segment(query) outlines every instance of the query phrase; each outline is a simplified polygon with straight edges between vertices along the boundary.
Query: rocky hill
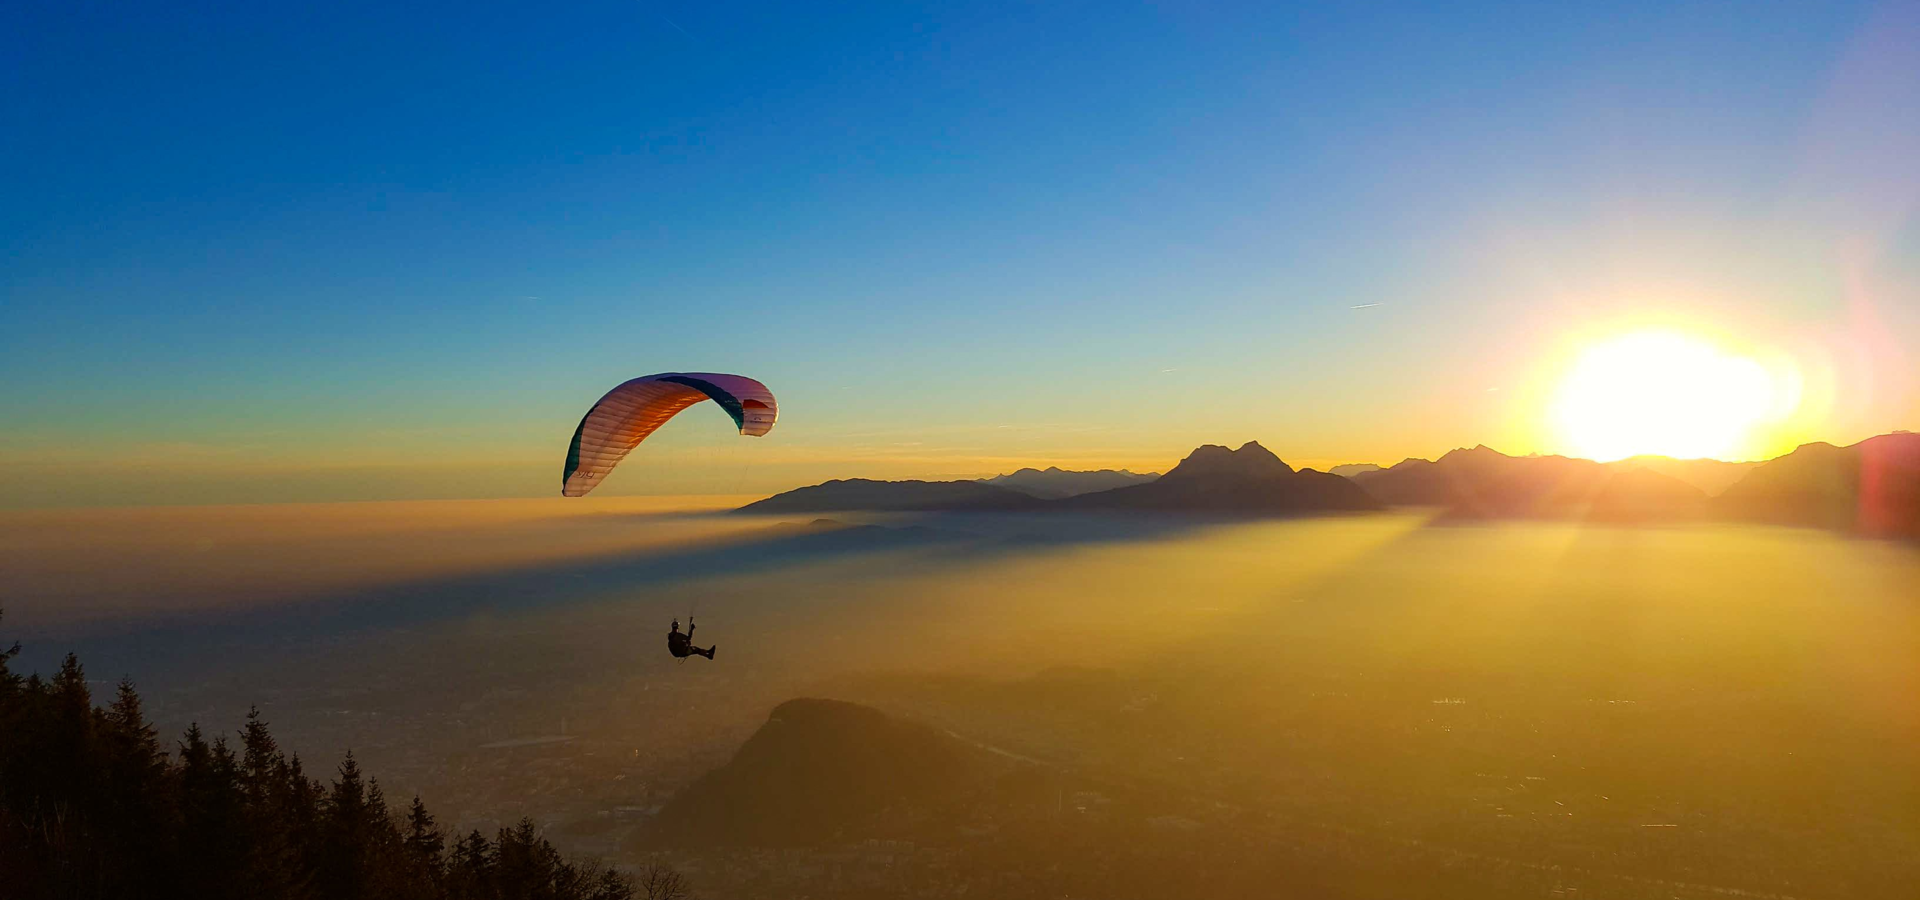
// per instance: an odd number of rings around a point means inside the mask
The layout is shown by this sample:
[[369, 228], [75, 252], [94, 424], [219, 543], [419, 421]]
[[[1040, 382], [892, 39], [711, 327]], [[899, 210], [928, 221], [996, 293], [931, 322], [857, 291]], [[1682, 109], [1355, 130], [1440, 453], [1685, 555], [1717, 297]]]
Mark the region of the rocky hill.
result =
[[861, 823], [890, 810], [936, 807], [1006, 766], [1003, 760], [947, 734], [862, 705], [827, 699], [796, 699], [780, 704], [728, 763], [698, 779], [662, 809], [649, 833], [649, 842], [658, 846], [803, 846], [856, 837]]

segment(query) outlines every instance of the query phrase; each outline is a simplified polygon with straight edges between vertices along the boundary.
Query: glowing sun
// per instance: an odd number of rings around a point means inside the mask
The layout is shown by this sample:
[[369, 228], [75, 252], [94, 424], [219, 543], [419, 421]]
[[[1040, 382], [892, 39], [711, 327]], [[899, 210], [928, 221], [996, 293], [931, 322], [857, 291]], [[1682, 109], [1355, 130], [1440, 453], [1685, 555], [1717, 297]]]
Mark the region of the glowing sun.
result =
[[1752, 445], [1751, 436], [1758, 426], [1771, 419], [1784, 400], [1773, 376], [1757, 360], [1726, 352], [1706, 341], [1669, 330], [1631, 333], [1588, 346], [1578, 356], [1559, 388], [1551, 410], [1561, 434], [1576, 454], [1605, 462], [1648, 453], [1683, 458], [1705, 457], [1734, 458]]

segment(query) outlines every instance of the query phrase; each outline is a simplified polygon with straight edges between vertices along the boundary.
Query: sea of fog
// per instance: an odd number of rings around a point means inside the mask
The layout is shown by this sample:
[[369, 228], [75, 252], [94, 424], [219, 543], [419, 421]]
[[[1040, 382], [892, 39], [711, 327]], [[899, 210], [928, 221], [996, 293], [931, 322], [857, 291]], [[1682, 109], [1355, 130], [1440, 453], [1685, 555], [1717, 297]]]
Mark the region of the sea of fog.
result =
[[[163, 727], [232, 730], [257, 705], [290, 749], [327, 762], [351, 747], [394, 797], [417, 793], [464, 825], [534, 817], [581, 849], [621, 858], [628, 812], [650, 808], [730, 753], [778, 702], [797, 696], [839, 696], [935, 723], [967, 739], [1121, 784], [1150, 786], [1291, 829], [1336, 829], [1397, 847], [1445, 847], [1476, 864], [1551, 868], [1661, 891], [1673, 884], [1787, 896], [1903, 896], [1920, 871], [1920, 550], [1809, 531], [1721, 525], [1638, 529], [1543, 523], [1454, 526], [1417, 513], [1260, 522], [1050, 516], [840, 517], [836, 523], [725, 514], [732, 498], [609, 500], [467, 501], [0, 513], [1, 639], [26, 644], [17, 668], [48, 670], [73, 649], [101, 688], [131, 676]], [[718, 659], [672, 660], [663, 650], [667, 621], [695, 617]]]

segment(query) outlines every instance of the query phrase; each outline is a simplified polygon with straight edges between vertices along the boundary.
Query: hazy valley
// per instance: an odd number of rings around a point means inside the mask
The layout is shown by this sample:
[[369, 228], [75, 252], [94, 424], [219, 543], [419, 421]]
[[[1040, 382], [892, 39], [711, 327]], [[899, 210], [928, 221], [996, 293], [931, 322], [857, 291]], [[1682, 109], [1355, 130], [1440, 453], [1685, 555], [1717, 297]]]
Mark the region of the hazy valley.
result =
[[[170, 735], [192, 722], [227, 731], [256, 703], [288, 747], [323, 760], [350, 746], [396, 798], [416, 792], [462, 826], [533, 817], [560, 846], [626, 864], [671, 860], [708, 896], [951, 896], [965, 887], [1004, 896], [1146, 896], [1199, 886], [1212, 896], [1396, 896], [1414, 878], [1436, 896], [1899, 897], [1920, 873], [1920, 775], [1912, 643], [1920, 633], [1920, 556], [1909, 543], [1852, 539], [1830, 531], [1696, 521], [1634, 527], [1575, 521], [1469, 521], [1430, 510], [1271, 520], [1084, 511], [879, 512], [810, 519], [676, 511], [618, 498], [577, 506], [531, 501], [7, 514], [7, 633], [22, 635], [30, 669], [77, 648], [95, 680], [132, 674]], [[755, 791], [733, 789], [677, 841], [675, 799], [749, 743], [779, 705], [806, 696], [862, 703], [952, 743], [871, 735], [872, 721], [828, 722], [806, 744], [860, 801], [828, 819], [795, 821], [778, 840], [743, 824], [816, 808], [778, 742], [736, 761]], [[694, 615], [719, 658], [676, 663], [661, 652], [666, 621]], [[877, 741], [945, 778], [933, 785], [848, 762]], [[65, 529], [101, 536], [119, 564], [86, 572], [59, 551]]]

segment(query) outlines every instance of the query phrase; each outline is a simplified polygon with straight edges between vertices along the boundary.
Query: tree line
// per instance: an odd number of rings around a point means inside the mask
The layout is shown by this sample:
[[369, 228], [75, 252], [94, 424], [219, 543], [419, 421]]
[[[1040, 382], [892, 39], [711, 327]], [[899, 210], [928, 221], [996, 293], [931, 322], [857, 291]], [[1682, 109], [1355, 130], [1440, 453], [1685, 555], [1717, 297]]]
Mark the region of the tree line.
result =
[[402, 814], [392, 810], [377, 780], [365, 775], [349, 751], [328, 782], [308, 776], [298, 755], [282, 752], [256, 708], [250, 712], [236, 748], [222, 736], [209, 737], [194, 724], [170, 752], [164, 749], [131, 681], [122, 679], [110, 704], [96, 708], [80, 663], [71, 653], [51, 678], [14, 673], [7, 665], [19, 651], [18, 643], [0, 652], [0, 896], [20, 900], [90, 900], [96, 898], [315, 900], [634, 900], [637, 895], [665, 900], [685, 895], [684, 881], [671, 870], [649, 869], [638, 887], [615, 869], [566, 860], [527, 819], [489, 838], [476, 830], [462, 836], [448, 836], [417, 795]]

